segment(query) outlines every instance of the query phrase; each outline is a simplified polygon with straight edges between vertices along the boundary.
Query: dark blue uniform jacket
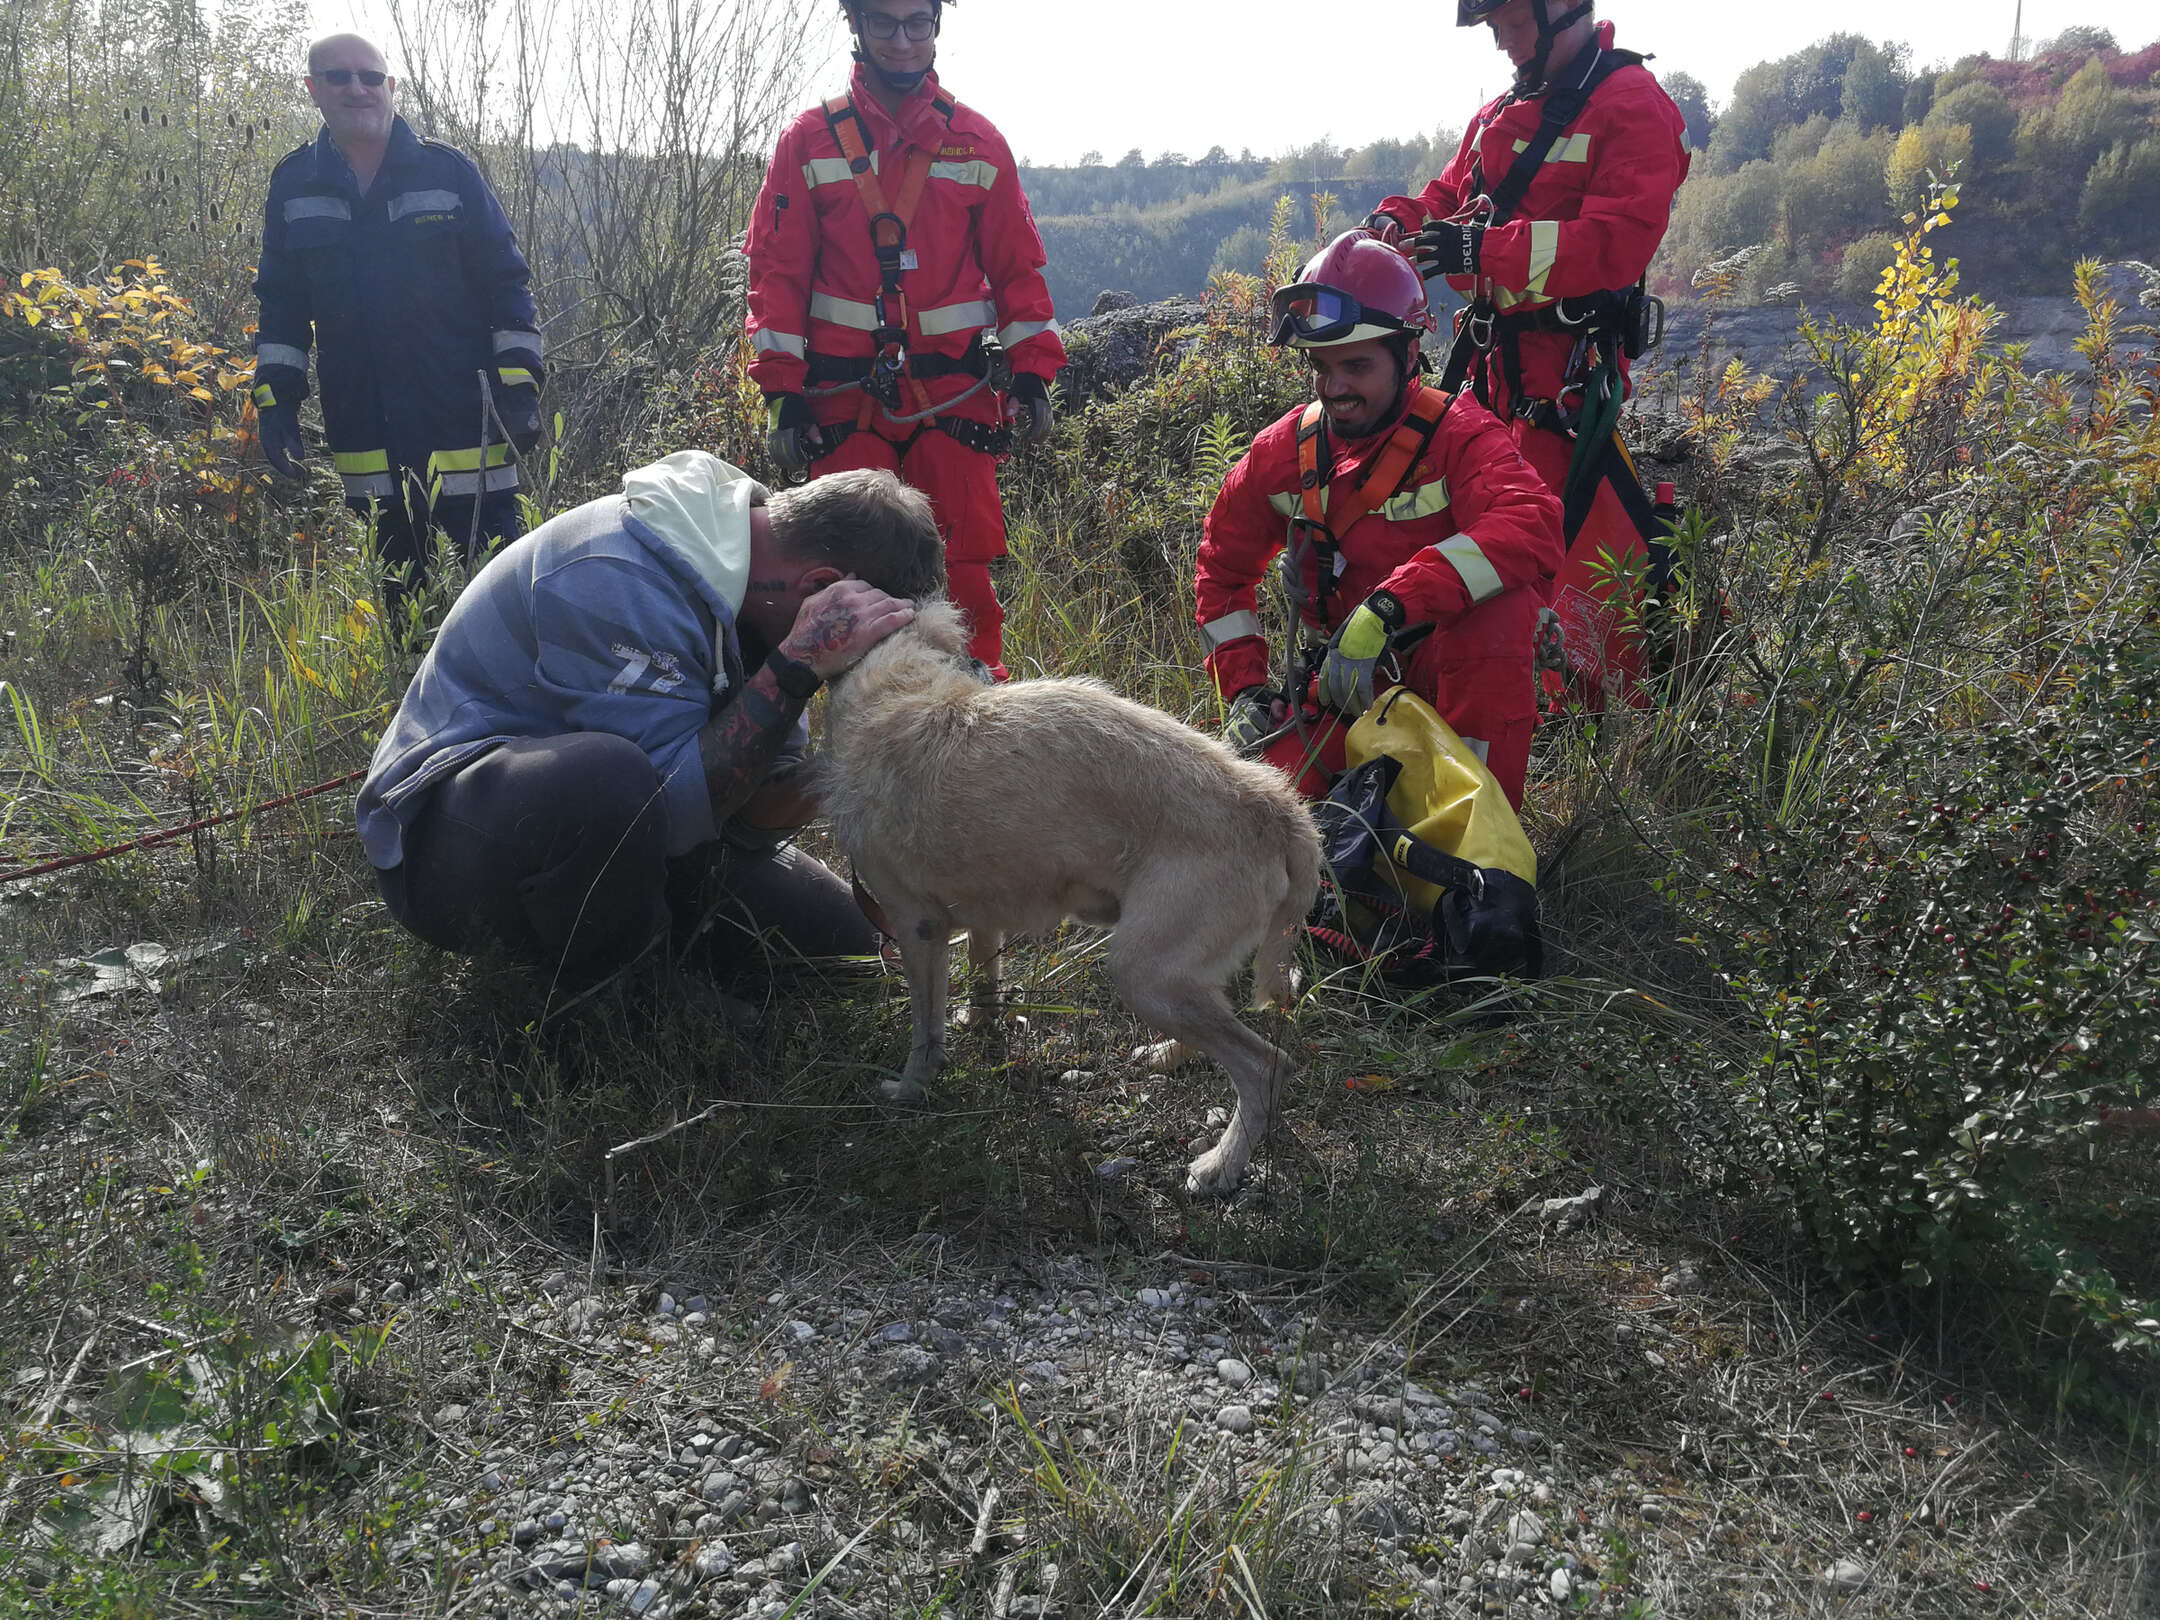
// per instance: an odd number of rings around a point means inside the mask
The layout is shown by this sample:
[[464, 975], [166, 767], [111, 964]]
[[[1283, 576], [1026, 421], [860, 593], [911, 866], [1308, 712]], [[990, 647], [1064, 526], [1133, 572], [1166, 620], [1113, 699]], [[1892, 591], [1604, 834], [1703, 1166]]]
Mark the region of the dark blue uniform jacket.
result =
[[516, 486], [502, 429], [490, 422], [483, 470], [480, 371], [487, 371], [494, 389], [540, 385], [543, 353], [526, 263], [501, 206], [470, 158], [445, 144], [419, 138], [397, 117], [383, 164], [365, 196], [327, 130], [280, 161], [270, 183], [255, 291], [260, 301], [255, 394], [258, 405], [296, 404], [307, 395], [307, 352], [314, 347], [325, 427], [349, 499], [388, 497], [395, 488], [393, 468], [419, 472], [448, 497]]

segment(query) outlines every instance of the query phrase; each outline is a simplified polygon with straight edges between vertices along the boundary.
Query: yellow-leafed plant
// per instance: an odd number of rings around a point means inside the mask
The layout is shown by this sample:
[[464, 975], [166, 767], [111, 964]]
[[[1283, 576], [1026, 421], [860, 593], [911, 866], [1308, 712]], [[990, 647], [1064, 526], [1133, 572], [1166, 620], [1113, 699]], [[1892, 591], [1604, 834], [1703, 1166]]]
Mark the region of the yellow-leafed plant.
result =
[[1932, 186], [1925, 211], [1904, 214], [1905, 232], [1877, 287], [1876, 322], [1863, 356], [1881, 369], [1878, 384], [1861, 396], [1861, 439], [1866, 455], [1883, 477], [1895, 481], [1911, 471], [1911, 430], [1924, 421], [1932, 428], [1966, 417], [1979, 391], [1984, 341], [1997, 319], [1995, 310], [1975, 300], [1958, 300], [1959, 271], [1955, 259], [1938, 266], [1927, 237], [1948, 224], [1959, 197], [1953, 184]]
[[160, 462], [185, 469], [179, 485], [200, 500], [236, 502], [252, 481], [243, 470], [243, 458], [254, 440], [253, 415], [247, 396], [254, 363], [209, 340], [191, 302], [173, 290], [156, 258], [131, 260], [100, 278], [77, 283], [51, 267], [23, 273], [17, 286], [0, 293], [0, 314], [66, 352], [69, 380], [43, 395], [46, 405], [69, 414], [76, 431], [87, 431], [102, 422], [117, 430], [131, 429], [160, 441]]

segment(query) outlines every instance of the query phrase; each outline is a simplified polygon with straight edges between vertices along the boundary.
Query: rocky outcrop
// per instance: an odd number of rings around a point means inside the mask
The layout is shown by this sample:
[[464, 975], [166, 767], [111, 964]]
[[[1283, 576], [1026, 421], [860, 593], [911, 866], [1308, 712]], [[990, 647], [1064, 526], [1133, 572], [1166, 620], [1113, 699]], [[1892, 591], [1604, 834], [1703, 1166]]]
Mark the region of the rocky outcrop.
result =
[[1172, 335], [1205, 324], [1206, 312], [1198, 302], [1183, 301], [1143, 304], [1131, 302], [1129, 294], [1105, 293], [1096, 301], [1096, 313], [1068, 324], [1064, 330], [1069, 362], [1057, 378], [1067, 409], [1076, 409], [1093, 399], [1121, 390], [1165, 363], [1174, 362], [1187, 347]]
[[[1640, 368], [1647, 382], [1656, 374], [1692, 368], [1698, 357], [1707, 357], [1719, 370], [1736, 357], [1751, 369], [1783, 378], [1806, 372], [1806, 358], [1796, 344], [1801, 305], [1794, 303], [1716, 309], [1698, 302], [1669, 309], [1665, 345]], [[2074, 298], [2023, 296], [1993, 300], [2000, 318], [1990, 338], [1995, 347], [2024, 344], [2026, 369], [2080, 375], [2090, 372], [2090, 362], [2073, 346], [2086, 330], [2085, 314]], [[2102, 286], [2120, 307], [2126, 348], [2156, 349], [2154, 326], [2160, 319], [2160, 271], [2133, 260], [2106, 266]], [[1808, 312], [1855, 325], [1870, 324], [1876, 317], [1873, 305], [1809, 302]]]
[[[1189, 344], [1176, 335], [1207, 320], [1202, 305], [1186, 300], [1139, 304], [1128, 291], [1103, 291], [1089, 314], [1065, 327], [1070, 363], [1058, 376], [1069, 409], [1118, 391], [1185, 354]], [[1717, 309], [1703, 303], [1675, 304], [1668, 312], [1665, 343], [1636, 369], [1647, 391], [1656, 392], [1661, 381], [1673, 387], [1705, 357], [1719, 370], [1736, 357], [1751, 369], [1786, 379], [1808, 368], [1796, 339], [1802, 305], [1797, 302]], [[2026, 345], [2026, 369], [2084, 375], [2091, 366], [2075, 347], [2087, 324], [2075, 298], [2023, 296], [1994, 300], [2000, 319], [1991, 338], [1995, 346]], [[2160, 270], [2133, 260], [2105, 266], [2102, 287], [2119, 303], [2125, 348], [2160, 352]], [[1808, 312], [1861, 326], [1876, 318], [1872, 305], [1810, 302]], [[1443, 330], [1458, 300], [1450, 294], [1434, 299]]]

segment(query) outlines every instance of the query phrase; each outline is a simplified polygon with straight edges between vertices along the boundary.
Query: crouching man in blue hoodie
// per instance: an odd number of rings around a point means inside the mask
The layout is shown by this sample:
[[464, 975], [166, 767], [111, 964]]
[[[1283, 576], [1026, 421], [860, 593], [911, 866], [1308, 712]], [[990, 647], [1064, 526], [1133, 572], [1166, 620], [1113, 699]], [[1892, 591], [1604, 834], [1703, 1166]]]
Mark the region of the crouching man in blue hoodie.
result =
[[874, 951], [876, 936], [839, 877], [783, 840], [816, 811], [792, 781], [808, 741], [803, 709], [817, 688], [915, 616], [911, 600], [941, 587], [940, 538], [928, 501], [886, 472], [843, 473], [773, 495], [738, 469], [702, 451], [683, 451], [626, 475], [622, 492], [559, 515], [495, 555], [458, 598], [377, 748], [357, 805], [358, 827], [388, 910], [416, 936], [449, 950], [498, 949], [536, 966], [564, 990], [594, 983], [668, 937], [670, 888], [720, 894], [737, 923], [811, 957]]

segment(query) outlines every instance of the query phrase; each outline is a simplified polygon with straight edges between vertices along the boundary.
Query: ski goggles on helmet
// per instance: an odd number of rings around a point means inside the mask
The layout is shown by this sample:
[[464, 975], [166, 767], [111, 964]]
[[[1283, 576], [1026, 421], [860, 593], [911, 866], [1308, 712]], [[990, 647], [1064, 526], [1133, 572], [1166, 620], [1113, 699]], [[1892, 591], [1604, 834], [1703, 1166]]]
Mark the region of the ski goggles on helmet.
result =
[[1396, 315], [1363, 305], [1340, 289], [1320, 283], [1299, 283], [1276, 290], [1271, 300], [1271, 345], [1309, 347], [1330, 346], [1418, 330]]

